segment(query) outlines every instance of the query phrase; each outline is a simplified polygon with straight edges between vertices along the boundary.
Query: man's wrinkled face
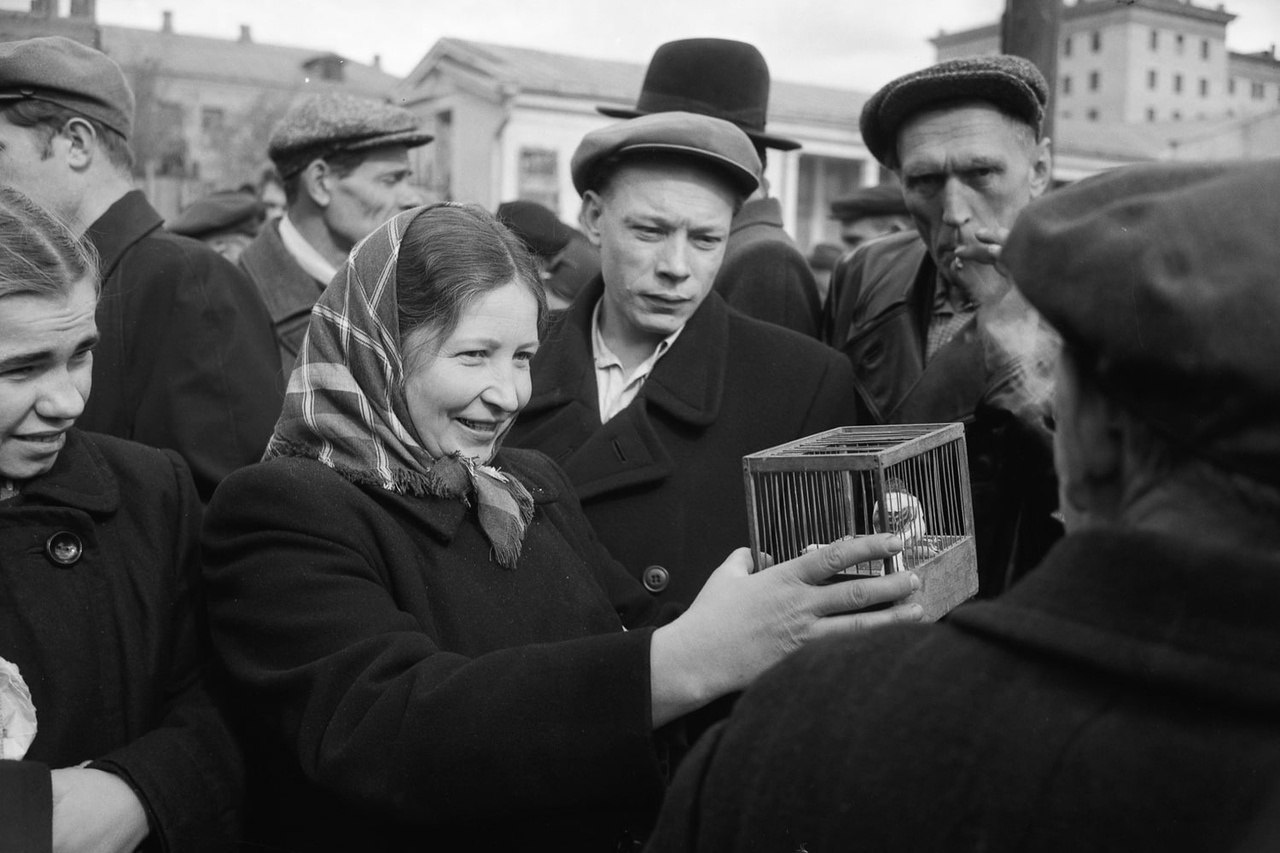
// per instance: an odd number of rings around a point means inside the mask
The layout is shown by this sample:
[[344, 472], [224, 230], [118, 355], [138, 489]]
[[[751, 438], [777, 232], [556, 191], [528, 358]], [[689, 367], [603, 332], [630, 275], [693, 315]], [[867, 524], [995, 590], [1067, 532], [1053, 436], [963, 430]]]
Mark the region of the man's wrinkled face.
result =
[[620, 165], [600, 193], [589, 191], [584, 197], [583, 225], [590, 240], [600, 248], [605, 291], [602, 304], [603, 324], [615, 334], [632, 343], [657, 343], [684, 325], [709, 293], [721, 264], [737, 199], [729, 184], [707, 170], [679, 162], [639, 162]]
[[406, 147], [398, 145], [372, 149], [361, 163], [345, 175], [339, 176], [332, 170], [328, 176], [329, 203], [325, 211], [325, 222], [337, 245], [349, 252], [354, 245], [398, 213], [419, 205], [419, 196], [408, 180], [412, 174]]
[[1046, 189], [1050, 178], [1047, 139], [1037, 143], [1031, 129], [984, 103], [973, 103], [919, 114], [904, 124], [898, 135], [898, 155], [906, 205], [939, 270], [949, 272], [956, 247], [976, 244], [975, 231], [1009, 229], [1024, 206]]

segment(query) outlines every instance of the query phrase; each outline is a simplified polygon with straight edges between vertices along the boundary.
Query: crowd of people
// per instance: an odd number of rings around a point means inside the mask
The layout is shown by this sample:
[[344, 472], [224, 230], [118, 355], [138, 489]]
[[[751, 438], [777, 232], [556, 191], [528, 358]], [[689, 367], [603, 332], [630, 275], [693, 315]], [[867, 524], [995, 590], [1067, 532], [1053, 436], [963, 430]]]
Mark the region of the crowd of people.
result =
[[[571, 160], [581, 211], [575, 228], [534, 202], [425, 204], [411, 180], [409, 151], [432, 140], [409, 110], [334, 93], [304, 96], [280, 118], [266, 151], [274, 167], [257, 184], [210, 195], [166, 224], [132, 183], [133, 96], [119, 67], [103, 53], [62, 37], [0, 44], [0, 851], [401, 850], [1270, 850], [1280, 841], [1280, 295], [1276, 282], [1280, 161], [1132, 165], [1053, 190], [1048, 84], [1032, 62], [1005, 54], [948, 61], [893, 79], [865, 103], [859, 132], [894, 181], [834, 203], [844, 243], [819, 273], [787, 234], [763, 173], [768, 151], [800, 146], [768, 131], [769, 68], [753, 45], [721, 39], [676, 40], [656, 50], [633, 109], [600, 108], [617, 121], [585, 135]], [[891, 532], [817, 543], [798, 558], [754, 571], [741, 457], [837, 426], [964, 423], [981, 598], [926, 626], [912, 571], [833, 581], [853, 564], [890, 560], [905, 544]]]

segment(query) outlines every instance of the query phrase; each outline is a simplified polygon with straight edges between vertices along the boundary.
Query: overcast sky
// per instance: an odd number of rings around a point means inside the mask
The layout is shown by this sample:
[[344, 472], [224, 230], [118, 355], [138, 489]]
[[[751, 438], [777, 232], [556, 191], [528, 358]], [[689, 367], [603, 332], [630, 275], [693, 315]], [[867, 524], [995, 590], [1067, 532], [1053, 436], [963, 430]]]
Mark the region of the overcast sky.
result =
[[[439, 38], [448, 36], [597, 57], [646, 63], [657, 45], [676, 38], [714, 36], [751, 41], [763, 51], [775, 78], [870, 91], [898, 75], [930, 63], [934, 55], [927, 39], [942, 30], [953, 31], [996, 21], [1005, 0], [630, 0], [624, 3], [613, 0], [98, 0], [99, 23], [158, 28], [163, 10], [172, 10], [177, 32], [234, 38], [247, 23], [256, 41], [331, 50], [364, 63], [381, 54], [384, 69], [398, 76], [406, 75]], [[1228, 47], [1238, 51], [1261, 51], [1280, 41], [1280, 0], [1227, 0], [1226, 9], [1240, 16], [1227, 29]], [[2, 0], [0, 7], [12, 7], [14, 0]]]

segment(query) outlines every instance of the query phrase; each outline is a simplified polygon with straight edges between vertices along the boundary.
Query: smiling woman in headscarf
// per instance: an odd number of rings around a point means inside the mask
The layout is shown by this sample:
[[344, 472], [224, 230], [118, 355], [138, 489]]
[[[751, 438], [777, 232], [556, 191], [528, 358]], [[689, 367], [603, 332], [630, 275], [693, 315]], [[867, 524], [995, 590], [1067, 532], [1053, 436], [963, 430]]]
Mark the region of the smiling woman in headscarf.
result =
[[852, 609], [899, 599], [912, 589], [910, 574], [824, 586], [820, 582], [851, 562], [885, 556], [900, 545], [886, 536], [844, 542], [752, 576], [745, 548], [730, 556], [686, 614], [658, 613], [644, 589], [599, 546], [563, 473], [543, 454], [498, 448], [530, 392], [529, 368], [546, 311], [536, 270], [522, 244], [479, 207], [442, 205], [402, 213], [359, 244], [317, 305], [266, 460], [227, 479], [212, 502], [205, 537], [213, 636], [246, 710], [259, 786], [253, 795], [258, 841], [286, 849], [618, 849], [618, 843], [643, 839], [682, 739], [681, 716], [743, 686], [805, 639], [920, 616], [914, 605], [851, 615]]

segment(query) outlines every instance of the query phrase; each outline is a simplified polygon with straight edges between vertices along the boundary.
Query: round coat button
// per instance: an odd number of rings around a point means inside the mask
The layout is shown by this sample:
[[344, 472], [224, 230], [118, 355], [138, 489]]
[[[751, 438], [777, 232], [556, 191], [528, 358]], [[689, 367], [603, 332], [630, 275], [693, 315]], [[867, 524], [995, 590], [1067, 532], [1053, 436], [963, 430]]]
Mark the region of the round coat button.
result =
[[77, 535], [68, 531], [60, 531], [55, 533], [46, 540], [45, 546], [46, 554], [56, 564], [62, 566], [71, 566], [78, 562], [83, 553], [83, 544]]
[[666, 589], [670, 582], [669, 572], [661, 566], [654, 565], [646, 568], [642, 574], [642, 582], [646, 589], [652, 593], [659, 593]]

